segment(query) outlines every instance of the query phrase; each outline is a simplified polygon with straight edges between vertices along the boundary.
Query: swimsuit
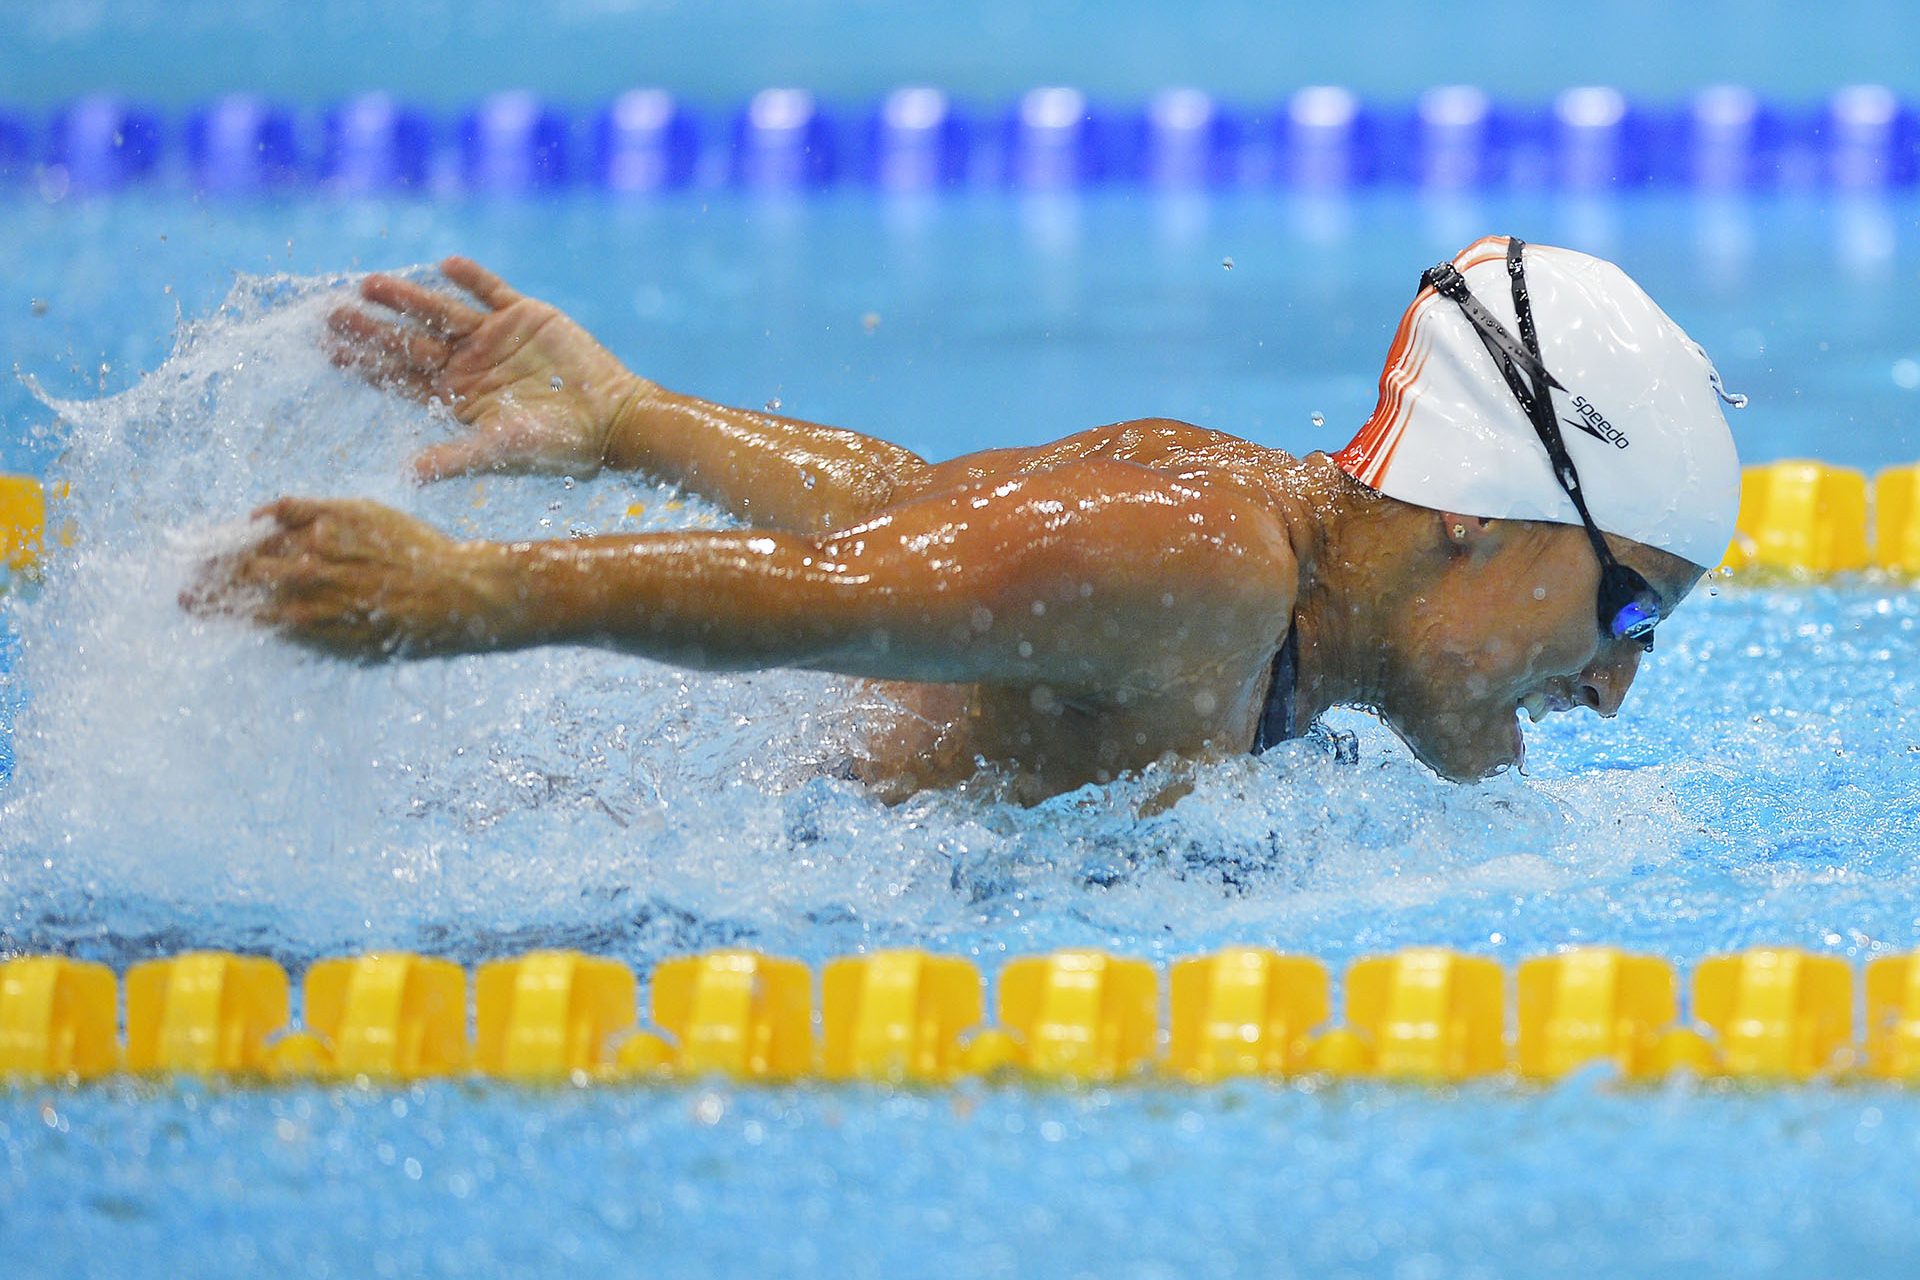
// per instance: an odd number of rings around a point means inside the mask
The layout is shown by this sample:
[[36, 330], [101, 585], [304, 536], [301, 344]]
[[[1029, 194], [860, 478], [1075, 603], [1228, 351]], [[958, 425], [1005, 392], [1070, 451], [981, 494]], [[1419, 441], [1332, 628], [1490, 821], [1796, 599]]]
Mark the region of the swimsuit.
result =
[[1277, 743], [1295, 738], [1294, 716], [1298, 660], [1297, 628], [1291, 627], [1273, 660], [1270, 683], [1251, 749], [1253, 754], [1261, 754]]

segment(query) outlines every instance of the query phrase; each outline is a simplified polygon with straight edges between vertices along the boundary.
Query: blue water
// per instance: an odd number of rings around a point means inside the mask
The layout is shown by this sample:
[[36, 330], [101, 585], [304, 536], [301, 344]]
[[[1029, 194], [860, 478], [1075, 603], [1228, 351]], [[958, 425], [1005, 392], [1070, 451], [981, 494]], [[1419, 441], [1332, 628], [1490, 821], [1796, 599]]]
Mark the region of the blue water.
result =
[[1360, 1277], [1910, 1275], [1917, 1241], [1912, 1212], [1916, 1109], [1910, 1097], [1881, 1091], [1816, 1091], [1783, 1098], [1679, 1089], [1623, 1097], [1580, 1085], [1518, 1100], [1495, 1090], [1443, 1096], [1365, 1086], [1319, 1092], [1241, 1084], [1210, 1091], [880, 1093], [863, 1090], [687, 1090], [540, 1094], [447, 1086], [403, 1092], [141, 1093], [111, 1087], [11, 1104], [0, 1118], [9, 1208], [0, 1237], [31, 1274], [248, 1276], [581, 1275], [720, 1276]]
[[[64, 397], [125, 389], [167, 354], [179, 319], [208, 313], [230, 289], [235, 273], [319, 273], [404, 266], [460, 251], [482, 259], [564, 307], [657, 381], [739, 404], [780, 399], [787, 411], [889, 435], [931, 456], [1053, 437], [1092, 424], [1152, 413], [1188, 418], [1296, 451], [1339, 446], [1372, 406], [1384, 347], [1423, 267], [1492, 228], [1616, 258], [1713, 354], [1729, 385], [1757, 401], [1734, 425], [1746, 461], [1805, 455], [1868, 468], [1920, 456], [1919, 198], [1647, 196], [1623, 201], [1496, 197], [1433, 201], [1389, 191], [1316, 199], [1260, 192], [1210, 200], [1113, 191], [1079, 198], [993, 194], [893, 201], [844, 192], [793, 201], [707, 193], [632, 204], [588, 195], [552, 201], [208, 203], [160, 196], [58, 204], [0, 199], [0, 345], [8, 363]], [[0, 468], [40, 472], [55, 448], [28, 387], [0, 378]]]
[[0, 97], [38, 104], [103, 87], [180, 105], [226, 89], [268, 90], [302, 101], [385, 87], [446, 105], [516, 84], [573, 100], [596, 100], [637, 84], [661, 84], [696, 99], [729, 103], [770, 84], [795, 84], [837, 97], [873, 96], [904, 83], [932, 83], [964, 94], [1001, 99], [1039, 83], [1067, 83], [1127, 98], [1166, 84], [1191, 84], [1246, 99], [1270, 98], [1301, 84], [1337, 83], [1375, 94], [1408, 96], [1432, 84], [1473, 83], [1499, 93], [1545, 97], [1569, 85], [1601, 83], [1659, 96], [1732, 81], [1788, 97], [1821, 95], [1842, 83], [1871, 81], [1920, 90], [1920, 34], [1901, 0], [1857, 0], [1840, 10], [1776, 0], [1619, 0], [1605, 5], [1545, 6], [1514, 0], [1407, 4], [1386, 0], [1312, 6], [1228, 0], [1192, 7], [1128, 0], [1035, 5], [1018, 0], [907, 7], [879, 0], [557, 0], [534, 7], [514, 0], [326, 0], [69, 0], [12, 7], [0, 53]]
[[[1074, 203], [976, 197], [919, 205], [864, 201], [204, 206], [149, 197], [55, 209], [0, 202], [0, 343], [44, 388], [0, 391], [10, 464], [71, 481], [79, 541], [6, 616], [18, 644], [0, 698], [15, 771], [0, 793], [0, 951], [58, 950], [119, 964], [200, 945], [266, 951], [296, 970], [327, 953], [403, 945], [472, 962], [537, 945], [583, 946], [646, 969], [664, 955], [736, 941], [808, 960], [902, 942], [974, 956], [990, 974], [1006, 955], [1090, 943], [1161, 961], [1239, 941], [1347, 958], [1432, 942], [1515, 960], [1569, 942], [1616, 942], [1686, 962], [1730, 947], [1783, 942], [1864, 960], [1920, 946], [1918, 597], [1894, 583], [1703, 589], [1667, 627], [1620, 720], [1562, 717], [1530, 731], [1530, 775], [1463, 789], [1437, 781], [1362, 717], [1357, 765], [1313, 742], [1193, 770], [1193, 794], [1166, 813], [1142, 815], [1164, 778], [1130, 779], [1019, 810], [982, 785], [885, 808], [822, 773], [874, 710], [828, 676], [696, 677], [622, 656], [562, 651], [365, 670], [306, 657], [234, 626], [188, 621], [172, 603], [189, 570], [253, 504], [284, 491], [374, 495], [473, 536], [672, 527], [713, 517], [635, 478], [405, 484], [403, 458], [444, 426], [331, 370], [313, 346], [333, 273], [469, 251], [573, 311], [641, 370], [673, 386], [875, 430], [937, 457], [1147, 412], [1180, 415], [1296, 449], [1338, 445], [1370, 407], [1380, 352], [1421, 267], [1490, 228], [1615, 255], [1704, 343], [1753, 405], [1734, 424], [1749, 461], [1804, 452], [1868, 467], [1915, 457], [1915, 206], [1668, 200], [1433, 207], [1403, 196], [1308, 204], [1253, 198], [1197, 204], [1113, 196]], [[0, 1252], [31, 1274], [583, 1274], [1382, 1275], [1911, 1274], [1919, 1251], [1920, 1104], [1886, 1089], [1622, 1091], [1590, 1078], [1551, 1091], [1233, 1088], [918, 1092], [720, 1087], [532, 1093], [450, 1083], [403, 1091], [210, 1091], [190, 1083], [0, 1094]]]

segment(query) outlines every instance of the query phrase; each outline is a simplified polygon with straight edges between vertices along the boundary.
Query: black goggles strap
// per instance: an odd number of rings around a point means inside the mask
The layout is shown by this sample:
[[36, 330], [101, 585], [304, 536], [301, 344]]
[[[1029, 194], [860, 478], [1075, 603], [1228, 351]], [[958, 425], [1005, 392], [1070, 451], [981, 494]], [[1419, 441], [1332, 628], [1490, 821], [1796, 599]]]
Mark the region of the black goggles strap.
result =
[[1440, 263], [1423, 274], [1422, 283], [1457, 305], [1486, 348], [1547, 451], [1554, 475], [1578, 511], [1587, 535], [1603, 565], [1611, 565], [1615, 561], [1587, 507], [1578, 476], [1551, 406], [1550, 388], [1566, 389], [1545, 367], [1541, 359], [1521, 262], [1525, 242], [1511, 237], [1506, 258], [1524, 346], [1472, 294], [1459, 270], [1450, 262]]

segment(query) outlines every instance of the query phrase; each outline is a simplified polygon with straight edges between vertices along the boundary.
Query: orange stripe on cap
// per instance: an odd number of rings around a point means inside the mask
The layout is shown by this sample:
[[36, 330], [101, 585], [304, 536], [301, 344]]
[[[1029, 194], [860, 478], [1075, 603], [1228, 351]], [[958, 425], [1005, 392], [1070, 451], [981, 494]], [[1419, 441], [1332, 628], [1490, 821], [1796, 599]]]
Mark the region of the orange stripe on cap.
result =
[[[1381, 373], [1379, 398], [1372, 414], [1350, 443], [1332, 456], [1336, 465], [1362, 483], [1377, 487], [1387, 468], [1410, 419], [1413, 402], [1419, 398], [1418, 381], [1431, 345], [1423, 331], [1427, 302], [1437, 296], [1431, 288], [1422, 288], [1401, 318]], [[1480, 238], [1458, 253], [1452, 262], [1462, 274], [1470, 268], [1505, 259], [1509, 237], [1491, 234]]]
[[1415, 373], [1411, 368], [1418, 350], [1423, 351], [1427, 343], [1415, 341], [1417, 330], [1421, 328], [1426, 304], [1437, 296], [1431, 289], [1423, 289], [1405, 311], [1397, 328], [1379, 383], [1379, 396], [1374, 411], [1349, 443], [1334, 455], [1335, 464], [1358, 480], [1371, 486], [1375, 484], [1390, 455], [1389, 438], [1397, 438], [1396, 424], [1407, 388]]
[[1366, 483], [1377, 486], [1389, 466], [1410, 421], [1414, 403], [1421, 394], [1420, 378], [1431, 352], [1431, 344], [1423, 333], [1421, 340], [1417, 342], [1414, 357], [1404, 377], [1386, 433], [1371, 462]]
[[1492, 261], [1505, 259], [1510, 237], [1490, 234], [1477, 240], [1457, 254], [1453, 265], [1463, 273], [1470, 268]]
[[1423, 290], [1402, 315], [1391, 344], [1379, 383], [1379, 397], [1373, 412], [1348, 444], [1334, 455], [1335, 464], [1364, 483], [1370, 483], [1364, 475], [1375, 452], [1382, 443], [1388, 427], [1396, 396], [1393, 378], [1409, 348], [1417, 312], [1431, 291]]

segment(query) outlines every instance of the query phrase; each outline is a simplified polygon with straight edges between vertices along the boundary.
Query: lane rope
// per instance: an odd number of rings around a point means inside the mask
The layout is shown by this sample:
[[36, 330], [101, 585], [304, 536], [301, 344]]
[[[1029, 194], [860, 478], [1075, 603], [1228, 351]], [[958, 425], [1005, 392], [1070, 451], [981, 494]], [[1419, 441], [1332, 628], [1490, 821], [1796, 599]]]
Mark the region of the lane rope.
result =
[[[1334, 1022], [1329, 968], [1315, 958], [1238, 946], [1172, 963], [1165, 982], [1150, 963], [1081, 948], [1009, 960], [996, 973], [994, 1018], [988, 1020], [985, 978], [969, 959], [914, 950], [881, 951], [827, 961], [818, 980], [802, 962], [733, 949], [667, 959], [652, 968], [643, 1026], [634, 971], [619, 961], [568, 951], [537, 951], [465, 969], [447, 960], [395, 952], [318, 960], [303, 975], [300, 1024], [291, 1023], [289, 976], [270, 958], [203, 951], [131, 965], [121, 982], [106, 965], [51, 955], [0, 962], [0, 1078], [22, 1083], [92, 1079], [119, 1072], [279, 1081], [399, 1081], [475, 1075], [511, 1081], [644, 1082], [718, 1076], [765, 1083], [809, 1079], [940, 1084], [977, 1076], [1059, 1082], [1189, 1081], [1310, 1076], [1443, 1083], [1489, 1078], [1542, 1083], [1596, 1068], [1636, 1082], [1683, 1074], [1779, 1085], [1820, 1080], [1920, 1081], [1920, 952], [1871, 961], [1859, 986], [1847, 959], [1791, 948], [1756, 948], [1695, 963], [1683, 1020], [1677, 969], [1660, 958], [1596, 946], [1525, 959], [1511, 977], [1495, 959], [1431, 947], [1354, 960], [1344, 971], [1342, 1017]], [[1864, 996], [1864, 1038], [1856, 1035], [1856, 998]]]
[[1814, 102], [1772, 101], [1740, 86], [1721, 85], [1679, 100], [1637, 100], [1606, 86], [1572, 87], [1546, 101], [1500, 100], [1473, 86], [1442, 86], [1410, 100], [1369, 100], [1338, 86], [1306, 86], [1274, 101], [1241, 104], [1193, 89], [1169, 89], [1137, 102], [1105, 101], [1069, 87], [1037, 87], [1011, 102], [974, 102], [931, 87], [903, 87], [874, 102], [828, 102], [801, 88], [768, 88], [731, 107], [707, 110], [659, 89], [639, 88], [586, 108], [519, 91], [497, 93], [456, 112], [436, 112], [380, 92], [312, 108], [236, 92], [176, 115], [109, 93], [79, 98], [43, 115], [0, 107], [0, 174], [50, 200], [156, 182], [219, 196], [301, 188], [349, 193], [524, 193], [586, 188], [626, 194], [723, 187], [816, 189], [849, 184], [908, 191], [993, 188], [1072, 189], [1119, 184], [1162, 188], [1333, 191], [1397, 184], [1431, 190], [1498, 189], [1621, 193], [1641, 189], [1869, 191], [1908, 188], [1920, 180], [1920, 109], [1884, 85], [1847, 85]]

